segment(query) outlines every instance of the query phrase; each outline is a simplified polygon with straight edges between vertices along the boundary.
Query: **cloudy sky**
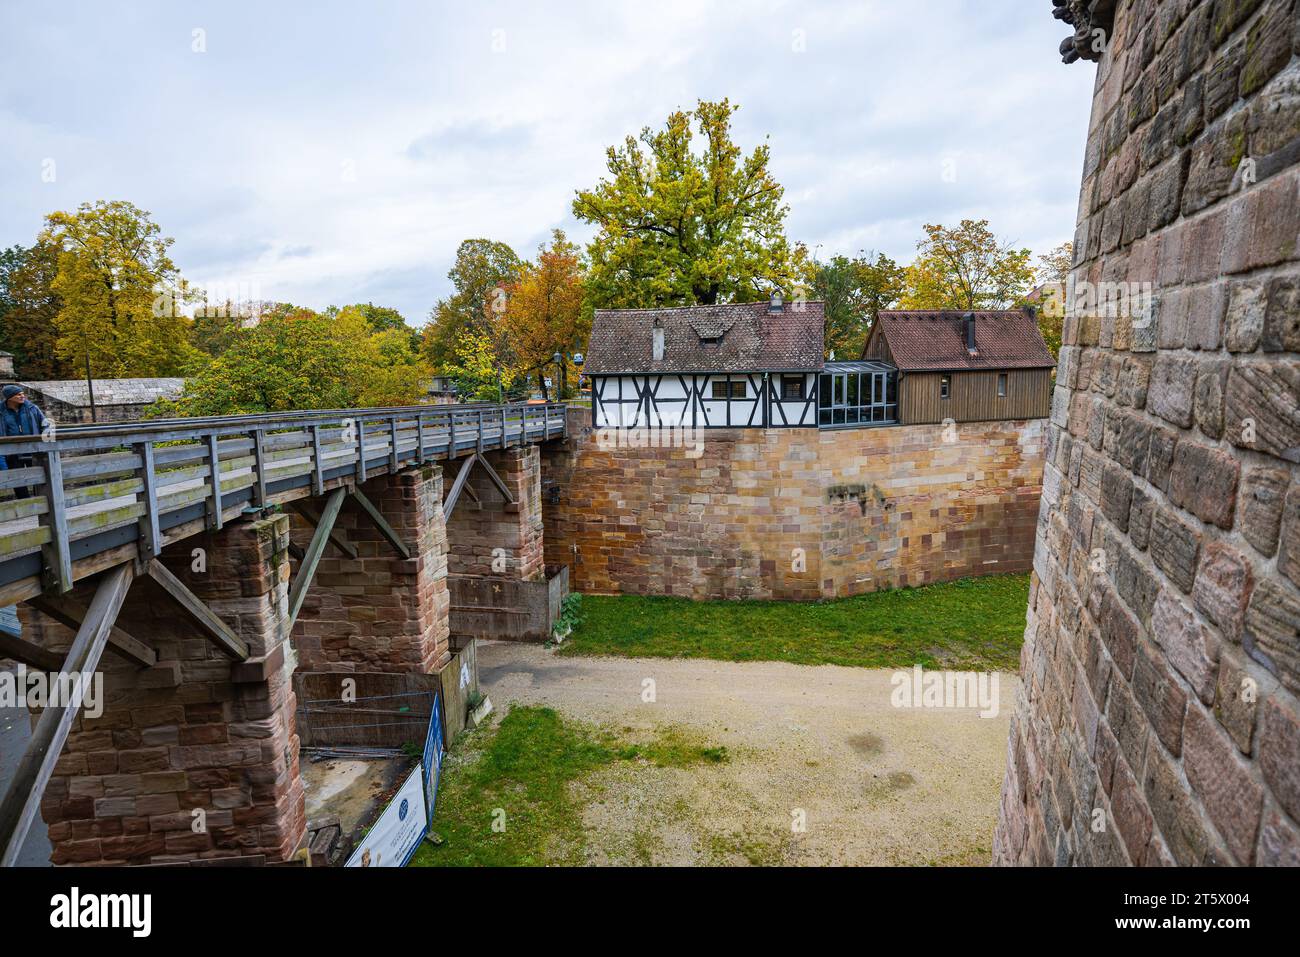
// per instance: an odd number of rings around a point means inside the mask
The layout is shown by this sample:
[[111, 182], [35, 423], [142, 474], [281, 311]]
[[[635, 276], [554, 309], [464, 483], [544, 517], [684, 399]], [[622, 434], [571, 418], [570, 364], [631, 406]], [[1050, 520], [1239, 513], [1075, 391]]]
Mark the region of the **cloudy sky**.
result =
[[877, 0], [850, 2], [475, 2], [224, 2], [36, 3], [0, 0], [0, 246], [32, 242], [46, 213], [96, 199], [126, 199], [149, 211], [175, 243], [172, 256], [191, 282], [239, 284], [265, 298], [319, 307], [368, 300], [396, 307], [416, 326], [450, 286], [445, 275], [460, 239], [485, 235], [530, 255], [557, 225], [583, 241], [592, 231], [571, 216], [572, 193], [603, 175], [605, 147], [702, 99], [729, 98], [740, 106], [734, 134], [746, 149], [769, 137], [774, 175], [786, 188], [789, 234], [822, 257], [872, 248], [909, 261], [924, 223], [987, 217], [1000, 237], [1042, 252], [1072, 236], [1094, 67], [1061, 65], [1055, 49], [1066, 31], [1043, 0]]

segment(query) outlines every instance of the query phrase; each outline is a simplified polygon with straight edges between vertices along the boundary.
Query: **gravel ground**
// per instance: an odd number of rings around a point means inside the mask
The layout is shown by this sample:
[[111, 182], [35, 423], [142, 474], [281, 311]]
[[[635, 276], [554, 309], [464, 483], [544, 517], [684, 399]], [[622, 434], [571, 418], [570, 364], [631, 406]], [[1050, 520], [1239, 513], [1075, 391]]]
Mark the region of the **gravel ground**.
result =
[[[1000, 709], [996, 717], [981, 717], [975, 709], [897, 708], [890, 705], [893, 671], [777, 663], [734, 663], [702, 660], [558, 657], [541, 646], [501, 642], [479, 642], [480, 683], [499, 710], [515, 703], [549, 705], [564, 715], [618, 730], [633, 739], [673, 725], [729, 752], [728, 762], [671, 769], [624, 762], [579, 785], [588, 837], [588, 860], [595, 864], [799, 864], [803, 865], [988, 864], [1004, 767], [1010, 714], [1018, 678], [999, 675]], [[643, 701], [646, 678], [653, 681], [654, 702]]]

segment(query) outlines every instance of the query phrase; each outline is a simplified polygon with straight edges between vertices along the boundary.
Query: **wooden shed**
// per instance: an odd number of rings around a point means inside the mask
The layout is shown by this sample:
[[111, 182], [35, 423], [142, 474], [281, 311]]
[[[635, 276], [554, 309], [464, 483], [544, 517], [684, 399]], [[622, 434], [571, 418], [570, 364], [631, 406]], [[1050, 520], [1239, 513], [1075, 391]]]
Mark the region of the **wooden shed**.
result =
[[914, 424], [1043, 418], [1050, 414], [1054, 360], [1042, 337], [1032, 309], [970, 312], [944, 311], [881, 311], [864, 346], [862, 359], [893, 364], [898, 370], [899, 422], [904, 425]]

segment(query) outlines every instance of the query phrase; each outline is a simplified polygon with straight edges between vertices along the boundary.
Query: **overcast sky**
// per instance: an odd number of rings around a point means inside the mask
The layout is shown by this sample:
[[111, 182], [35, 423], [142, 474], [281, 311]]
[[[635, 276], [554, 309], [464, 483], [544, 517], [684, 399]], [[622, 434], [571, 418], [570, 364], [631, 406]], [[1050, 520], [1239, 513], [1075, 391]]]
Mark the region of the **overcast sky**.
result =
[[46, 213], [96, 199], [126, 199], [149, 211], [174, 242], [173, 258], [190, 281], [239, 283], [265, 298], [316, 307], [367, 300], [396, 307], [416, 326], [449, 288], [446, 273], [460, 239], [482, 236], [502, 241], [529, 256], [557, 225], [585, 242], [592, 230], [571, 217], [573, 190], [594, 185], [604, 171], [604, 148], [702, 98], [739, 103], [734, 135], [746, 150], [769, 137], [774, 176], [786, 189], [788, 233], [822, 258], [871, 248], [910, 261], [923, 223], [986, 217], [999, 236], [1042, 253], [1073, 235], [1094, 67], [1061, 64], [1055, 49], [1066, 31], [1043, 2], [1016, 0], [875, 0], [871, 2], [472, 2], [24, 2], [0, 0], [0, 246], [32, 242]]

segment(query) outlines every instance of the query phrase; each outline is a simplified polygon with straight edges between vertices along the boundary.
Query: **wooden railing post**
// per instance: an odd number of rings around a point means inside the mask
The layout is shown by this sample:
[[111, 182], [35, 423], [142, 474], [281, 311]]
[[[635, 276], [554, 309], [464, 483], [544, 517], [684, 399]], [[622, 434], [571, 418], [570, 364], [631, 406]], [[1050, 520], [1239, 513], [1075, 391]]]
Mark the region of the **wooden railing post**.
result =
[[44, 586], [48, 589], [66, 593], [74, 587], [60, 451], [55, 448], [46, 450], [46, 486], [48, 510], [46, 517], [50, 531], [50, 541], [42, 546], [45, 574]]
[[254, 465], [256, 481], [254, 487], [254, 497], [253, 504], [258, 507], [265, 506], [266, 494], [265, 458], [262, 442], [262, 430], [258, 428], [253, 430], [248, 433], [252, 440], [255, 461]]
[[456, 432], [455, 428], [456, 422], [456, 413], [453, 411], [448, 414], [449, 426], [449, 433], [448, 458], [451, 459], [455, 458], [456, 452]]
[[417, 463], [422, 465], [426, 462], [425, 441], [425, 425], [424, 414], [418, 411], [416, 415], [417, 433]]
[[396, 474], [399, 468], [398, 443], [398, 424], [396, 416], [392, 416], [389, 421], [390, 429], [390, 474]]
[[480, 407], [477, 411], [477, 454], [482, 454], [484, 442], [483, 429], [483, 411]]
[[313, 459], [313, 491], [316, 496], [323, 495], [325, 478], [318, 424], [313, 424], [309, 427], [311, 436]]
[[362, 419], [358, 416], [355, 420], [355, 429], [357, 444], [358, 458], [356, 468], [357, 482], [365, 482], [367, 477], [366, 471], [364, 430]]
[[141, 560], [146, 562], [161, 553], [162, 545], [159, 524], [157, 496], [157, 478], [155, 473], [154, 452], [153, 442], [136, 443], [135, 450], [141, 461], [144, 513], [139, 519], [140, 541], [138, 550]]
[[208, 528], [212, 530], [221, 530], [223, 525], [219, 446], [218, 438], [215, 432], [207, 434], [206, 440], [209, 461], [211, 492], [208, 502]]

